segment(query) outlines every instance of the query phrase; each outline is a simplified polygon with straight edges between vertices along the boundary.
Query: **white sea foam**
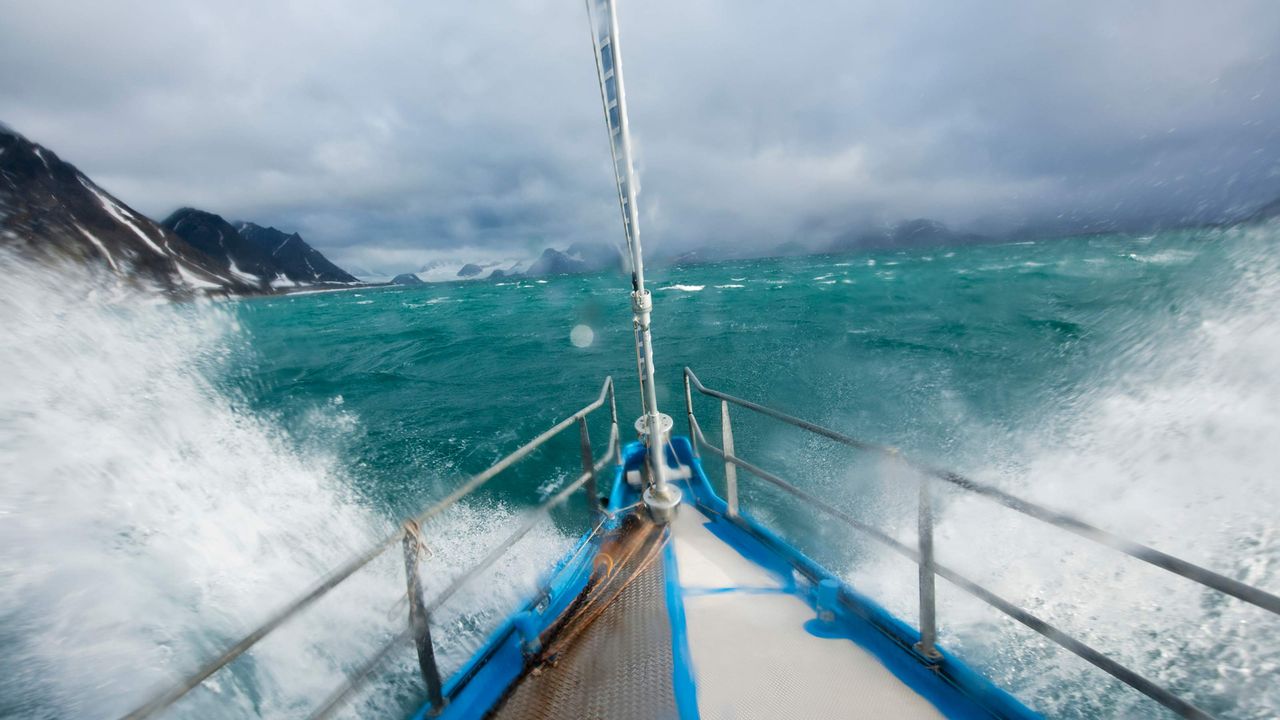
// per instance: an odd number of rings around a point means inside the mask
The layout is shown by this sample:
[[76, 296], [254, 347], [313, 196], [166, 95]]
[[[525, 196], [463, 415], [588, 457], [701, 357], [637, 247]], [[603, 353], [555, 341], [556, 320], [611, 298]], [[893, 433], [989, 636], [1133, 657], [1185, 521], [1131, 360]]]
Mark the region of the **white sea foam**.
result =
[[687, 292], [697, 292], [702, 291], [705, 287], [705, 285], [696, 285], [675, 284], [659, 288], [661, 290], [671, 290]]
[[[1049, 421], [1010, 439], [1015, 448], [978, 473], [980, 478], [1143, 543], [1275, 593], [1280, 589], [1280, 451], [1280, 267], [1264, 229], [1239, 239], [1234, 294], [1202, 301], [1194, 331], [1142, 328], [1120, 369], [1081, 400], [1053, 408]], [[982, 499], [946, 493], [936, 535], [939, 560], [991, 589], [1221, 717], [1259, 719], [1280, 716], [1280, 623], [1268, 613], [1104, 549]], [[939, 579], [943, 641], [1050, 717], [1155, 717], [1159, 706]], [[852, 581], [914, 624], [916, 617], [914, 567], [889, 557], [853, 571]], [[910, 546], [916, 541], [908, 518], [898, 535]]]
[[[10, 676], [3, 694], [31, 703], [34, 715], [120, 715], [157, 683], [207, 657], [220, 641], [262, 618], [267, 610], [372, 537], [373, 520], [344, 494], [325, 453], [306, 456], [288, 450], [279, 434], [240, 410], [205, 380], [231, 354], [238, 331], [234, 317], [213, 307], [134, 303], [126, 294], [88, 303], [41, 276], [16, 264], [0, 294], [6, 331], [0, 335], [0, 474], [6, 478], [0, 508], [7, 520], [0, 529], [0, 607], [10, 619], [4, 663], [7, 671], [25, 667], [21, 681]], [[294, 635], [265, 648], [259, 660], [306, 664], [309, 678], [336, 680], [336, 667], [325, 673], [305, 640]], [[219, 693], [235, 697], [246, 691], [234, 678], [221, 678]]]
[[[358, 426], [360, 420], [336, 401], [309, 414], [322, 441], [306, 448], [220, 390], [214, 381], [230, 359], [249, 351], [232, 309], [208, 303], [189, 305], [150, 302], [109, 279], [80, 278], [73, 270], [34, 270], [3, 256], [7, 282], [0, 286], [0, 378], [0, 618], [0, 696], [6, 709], [24, 717], [119, 716], [214, 655], [312, 583], [394, 526], [352, 492], [331, 441]], [[398, 551], [392, 551], [198, 689], [174, 709], [177, 717], [297, 717], [305, 714], [383, 641], [404, 627], [403, 572]], [[460, 593], [437, 614], [441, 655], [447, 669], [457, 667], [500, 614], [531, 589], [535, 573], [563, 550], [566, 539], [545, 527], [520, 544], [521, 549]], [[425, 572], [438, 583], [468, 567], [510, 531], [512, 513], [462, 505], [424, 529], [434, 554]], [[361, 699], [348, 710], [355, 715], [401, 713], [422, 691], [407, 648], [378, 681], [397, 686]]]
[[727, 289], [744, 288], [745, 286], [741, 284], [723, 284], [714, 286], [719, 289]]
[[293, 297], [309, 295], [323, 294], [343, 292], [348, 292], [353, 290], [362, 288], [363, 284], [358, 284], [346, 287], [293, 290], [287, 293], [289, 297]]
[[1147, 254], [1135, 253], [1127, 253], [1126, 257], [1138, 262], [1165, 265], [1171, 265], [1184, 264], [1196, 258], [1196, 253], [1191, 251], [1167, 249], [1162, 251]]

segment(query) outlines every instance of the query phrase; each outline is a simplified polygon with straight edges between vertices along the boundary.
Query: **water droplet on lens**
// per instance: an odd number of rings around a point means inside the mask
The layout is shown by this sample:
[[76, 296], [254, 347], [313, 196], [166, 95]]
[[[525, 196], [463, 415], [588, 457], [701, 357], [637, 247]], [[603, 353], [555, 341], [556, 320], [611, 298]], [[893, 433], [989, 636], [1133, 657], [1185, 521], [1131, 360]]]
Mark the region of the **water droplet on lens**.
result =
[[580, 348], [585, 348], [591, 346], [594, 340], [594, 331], [590, 326], [583, 324], [579, 324], [574, 327], [570, 334], [570, 339], [573, 345]]

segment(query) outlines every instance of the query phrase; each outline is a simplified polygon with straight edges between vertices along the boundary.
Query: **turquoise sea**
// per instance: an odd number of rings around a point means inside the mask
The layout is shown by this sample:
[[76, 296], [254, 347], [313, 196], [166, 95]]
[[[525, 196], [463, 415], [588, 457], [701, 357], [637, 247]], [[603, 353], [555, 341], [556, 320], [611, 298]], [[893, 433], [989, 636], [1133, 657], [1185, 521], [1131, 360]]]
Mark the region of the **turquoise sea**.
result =
[[[0, 295], [10, 333], [0, 344], [0, 473], [8, 478], [0, 501], [0, 635], [12, 649], [0, 664], [0, 717], [109, 716], [129, 708], [158, 683], [193, 666], [308, 581], [596, 396], [606, 375], [614, 378], [624, 438], [640, 407], [626, 277], [610, 274], [359, 289], [181, 306], [130, 302], [108, 287], [70, 293], [29, 269]], [[1280, 229], [1274, 225], [743, 261], [650, 270], [660, 405], [686, 434], [681, 369], [691, 367], [705, 384], [981, 478], [1273, 592], [1280, 590], [1280, 272]], [[942, 496], [937, 539], [939, 558], [1225, 718], [1270, 718], [1280, 712], [1280, 621], [973, 498]], [[191, 700], [189, 716], [302, 715], [400, 616], [397, 566], [389, 562]], [[1060, 718], [1163, 717], [1161, 708], [989, 609], [940, 583], [942, 641], [1033, 707]], [[737, 410], [733, 423], [739, 454], [907, 540], [914, 526], [915, 480], [900, 470]], [[577, 433], [569, 432], [426, 531], [440, 582], [488, 551], [521, 514], [578, 471]], [[748, 476], [743, 478], [743, 505], [891, 609], [914, 622], [915, 569]], [[448, 663], [457, 663], [586, 524], [586, 513], [576, 503], [562, 510], [438, 620]], [[403, 709], [420, 699], [408, 649], [353, 713]], [[695, 411], [710, 436], [719, 437], [719, 405], [695, 397]], [[606, 447], [607, 413], [590, 424], [597, 453]]]
[[[1232, 289], [1231, 253], [1201, 233], [1183, 232], [1161, 237], [1097, 237], [991, 246], [757, 260], [649, 271], [655, 302], [654, 333], [662, 409], [683, 422], [682, 367], [692, 367], [707, 384], [943, 463], [978, 471], [1000, 435], [1014, 435], [1121, 373], [1116, 363], [1133, 363], [1132, 349], [1154, 334], [1193, 329], [1202, 318], [1204, 300]], [[284, 425], [305, 436], [313, 410], [336, 404], [360, 422], [342, 450], [361, 492], [390, 511], [408, 512], [442, 493], [459, 475], [482, 470], [516, 445], [595, 398], [605, 376], [615, 377], [624, 425], [640, 414], [627, 278], [610, 274], [499, 282], [463, 282], [248, 300], [232, 308], [249, 341], [221, 383], [256, 412], [279, 416]], [[743, 444], [769, 454], [769, 431], [743, 420]], [[555, 468], [535, 461], [529, 474], [506, 482], [509, 494]], [[570, 336], [577, 325], [590, 328], [590, 345], [576, 347]], [[714, 421], [719, 411], [710, 400], [697, 408]]]

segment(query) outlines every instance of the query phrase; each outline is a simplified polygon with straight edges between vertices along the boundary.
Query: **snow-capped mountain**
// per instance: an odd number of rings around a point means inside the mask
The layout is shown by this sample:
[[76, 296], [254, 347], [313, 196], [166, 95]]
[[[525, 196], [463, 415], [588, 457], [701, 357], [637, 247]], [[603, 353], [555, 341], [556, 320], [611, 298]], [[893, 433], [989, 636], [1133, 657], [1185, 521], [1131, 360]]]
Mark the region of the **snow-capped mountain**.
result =
[[357, 279], [329, 261], [324, 255], [307, 244], [297, 233], [287, 234], [273, 227], [264, 227], [248, 222], [239, 222], [233, 225], [217, 214], [191, 208], [181, 208], [164, 220], [162, 226], [212, 258], [227, 273], [252, 284], [276, 288], [321, 283], [356, 283]]
[[254, 292], [254, 285], [228, 272], [216, 260], [121, 202], [55, 153], [0, 124], [0, 247], [10, 248], [23, 256], [44, 261], [68, 260], [97, 263], [132, 282], [142, 282], [175, 293]]
[[523, 261], [510, 257], [443, 257], [429, 260], [414, 273], [423, 282], [440, 282], [483, 279], [493, 272], [506, 273], [518, 272], [524, 265]]
[[320, 252], [306, 243], [298, 233], [287, 233], [272, 227], [263, 227], [250, 222], [239, 221], [233, 224], [241, 235], [251, 242], [267, 249], [274, 264], [277, 275], [299, 283], [333, 282], [342, 283], [358, 282], [357, 278], [330, 261]]

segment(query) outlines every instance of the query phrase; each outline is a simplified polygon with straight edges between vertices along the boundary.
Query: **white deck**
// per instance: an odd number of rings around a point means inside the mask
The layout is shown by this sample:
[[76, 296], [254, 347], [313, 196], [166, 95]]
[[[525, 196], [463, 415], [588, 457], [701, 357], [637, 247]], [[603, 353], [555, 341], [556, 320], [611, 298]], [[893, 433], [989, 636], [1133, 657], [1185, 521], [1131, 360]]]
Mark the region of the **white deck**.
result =
[[942, 719], [936, 708], [899, 680], [875, 657], [847, 639], [825, 639], [805, 631], [804, 624], [816, 615], [802, 599], [784, 591], [778, 578], [741, 555], [705, 528], [706, 518], [689, 502], [682, 506], [671, 526], [700, 715], [707, 720], [793, 717], [857, 719], [864, 718]]

